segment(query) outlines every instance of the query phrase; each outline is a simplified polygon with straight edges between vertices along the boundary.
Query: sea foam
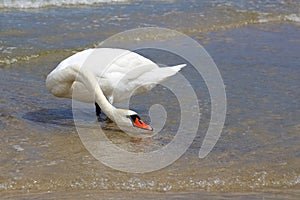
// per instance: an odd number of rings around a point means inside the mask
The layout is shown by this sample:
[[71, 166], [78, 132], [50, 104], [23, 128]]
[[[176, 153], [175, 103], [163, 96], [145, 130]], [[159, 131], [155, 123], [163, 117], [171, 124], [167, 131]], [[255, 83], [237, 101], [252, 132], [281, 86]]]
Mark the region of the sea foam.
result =
[[45, 1], [41, 0], [17, 0], [19, 1], [11, 0], [0, 0], [0, 8], [17, 8], [21, 9], [32, 8], [39, 8], [51, 6], [65, 6], [84, 5], [90, 5], [100, 3], [109, 3], [122, 2], [126, 2], [126, 0], [49, 0]]
[[292, 22], [299, 22], [300, 24], [300, 16], [299, 16], [295, 14], [291, 14], [286, 16], [285, 15], [285, 19]]

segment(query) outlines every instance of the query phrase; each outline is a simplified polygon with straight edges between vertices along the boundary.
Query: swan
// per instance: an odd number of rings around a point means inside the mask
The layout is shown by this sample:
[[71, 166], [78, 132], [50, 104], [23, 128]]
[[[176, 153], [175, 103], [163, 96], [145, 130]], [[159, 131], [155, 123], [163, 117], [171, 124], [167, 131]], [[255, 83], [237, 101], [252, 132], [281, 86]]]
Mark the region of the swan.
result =
[[116, 108], [113, 104], [129, 98], [133, 95], [145, 93], [150, 90], [156, 85], [169, 77], [174, 75], [187, 64], [182, 64], [170, 67], [160, 67], [149, 59], [129, 50], [112, 48], [92, 48], [78, 52], [62, 61], [58, 65], [54, 70], [49, 73], [46, 79], [46, 86], [50, 93], [57, 97], [64, 98], [72, 98], [79, 101], [89, 103], [95, 103], [96, 109], [96, 115], [99, 119], [102, 112], [111, 120], [115, 122], [121, 129], [132, 132], [153, 131], [152, 127], [144, 122], [138, 114], [132, 110]]

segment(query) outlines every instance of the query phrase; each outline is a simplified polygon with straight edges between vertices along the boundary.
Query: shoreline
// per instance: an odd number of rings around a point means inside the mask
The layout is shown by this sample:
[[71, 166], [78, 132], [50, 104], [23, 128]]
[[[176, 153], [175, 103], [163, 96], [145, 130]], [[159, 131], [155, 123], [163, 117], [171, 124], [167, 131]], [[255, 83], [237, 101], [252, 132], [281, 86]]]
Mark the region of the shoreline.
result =
[[252, 192], [210, 192], [206, 191], [176, 192], [162, 192], [140, 191], [125, 191], [103, 190], [79, 190], [59, 191], [28, 193], [20, 193], [16, 194], [6, 193], [1, 193], [2, 197], [0, 198], [4, 200], [12, 199], [17, 200], [26, 198], [31, 199], [41, 199], [45, 200], [50, 199], [74, 199], [75, 196], [77, 200], [78, 199], [98, 199], [125, 200], [130, 199], [137, 200], [141, 199], [145, 200], [160, 199], [185, 199], [189, 200], [208, 199], [230, 199], [237, 198], [245, 200], [262, 199], [266, 198], [275, 199], [281, 199], [298, 200], [300, 196], [300, 187], [299, 189], [277, 190], [267, 190]]

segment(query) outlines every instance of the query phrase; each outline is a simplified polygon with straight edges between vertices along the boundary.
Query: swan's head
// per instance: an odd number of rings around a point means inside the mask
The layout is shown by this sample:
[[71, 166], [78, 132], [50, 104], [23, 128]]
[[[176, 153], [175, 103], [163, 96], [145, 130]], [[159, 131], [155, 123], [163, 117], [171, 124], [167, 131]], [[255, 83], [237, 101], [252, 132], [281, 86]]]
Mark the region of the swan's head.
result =
[[121, 109], [116, 109], [116, 114], [115, 112], [114, 120], [121, 129], [127, 132], [134, 134], [134, 136], [138, 136], [135, 134], [142, 133], [148, 133], [153, 131], [153, 128], [149, 125], [145, 123], [137, 113], [131, 110]]

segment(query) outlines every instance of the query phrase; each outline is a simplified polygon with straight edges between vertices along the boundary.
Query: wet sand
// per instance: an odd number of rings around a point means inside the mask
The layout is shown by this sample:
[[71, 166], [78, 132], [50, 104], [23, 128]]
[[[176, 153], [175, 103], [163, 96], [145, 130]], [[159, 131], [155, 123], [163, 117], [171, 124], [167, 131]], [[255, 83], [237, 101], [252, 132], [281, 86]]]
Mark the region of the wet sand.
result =
[[70, 192], [66, 191], [58, 192], [35, 193], [25, 194], [4, 194], [1, 199], [17, 199], [46, 199], [44, 200], [53, 199], [74, 199], [76, 196], [76, 199], [102, 199], [123, 200], [131, 199], [136, 200], [143, 199], [148, 200], [155, 199], [163, 199], [161, 200], [170, 199], [187, 199], [191, 200], [206, 199], [224, 199], [222, 200], [231, 199], [256, 200], [261, 199], [286, 199], [295, 200], [299, 199], [299, 190], [297, 194], [295, 190], [289, 191], [279, 191], [273, 190], [269, 191], [246, 193], [227, 193], [201, 192], [183, 192], [173, 193], [169, 192], [165, 193], [147, 192], [127, 192], [105, 191], [95, 191], [91, 190], [89, 191], [86, 190], [82, 191], [74, 191]]

